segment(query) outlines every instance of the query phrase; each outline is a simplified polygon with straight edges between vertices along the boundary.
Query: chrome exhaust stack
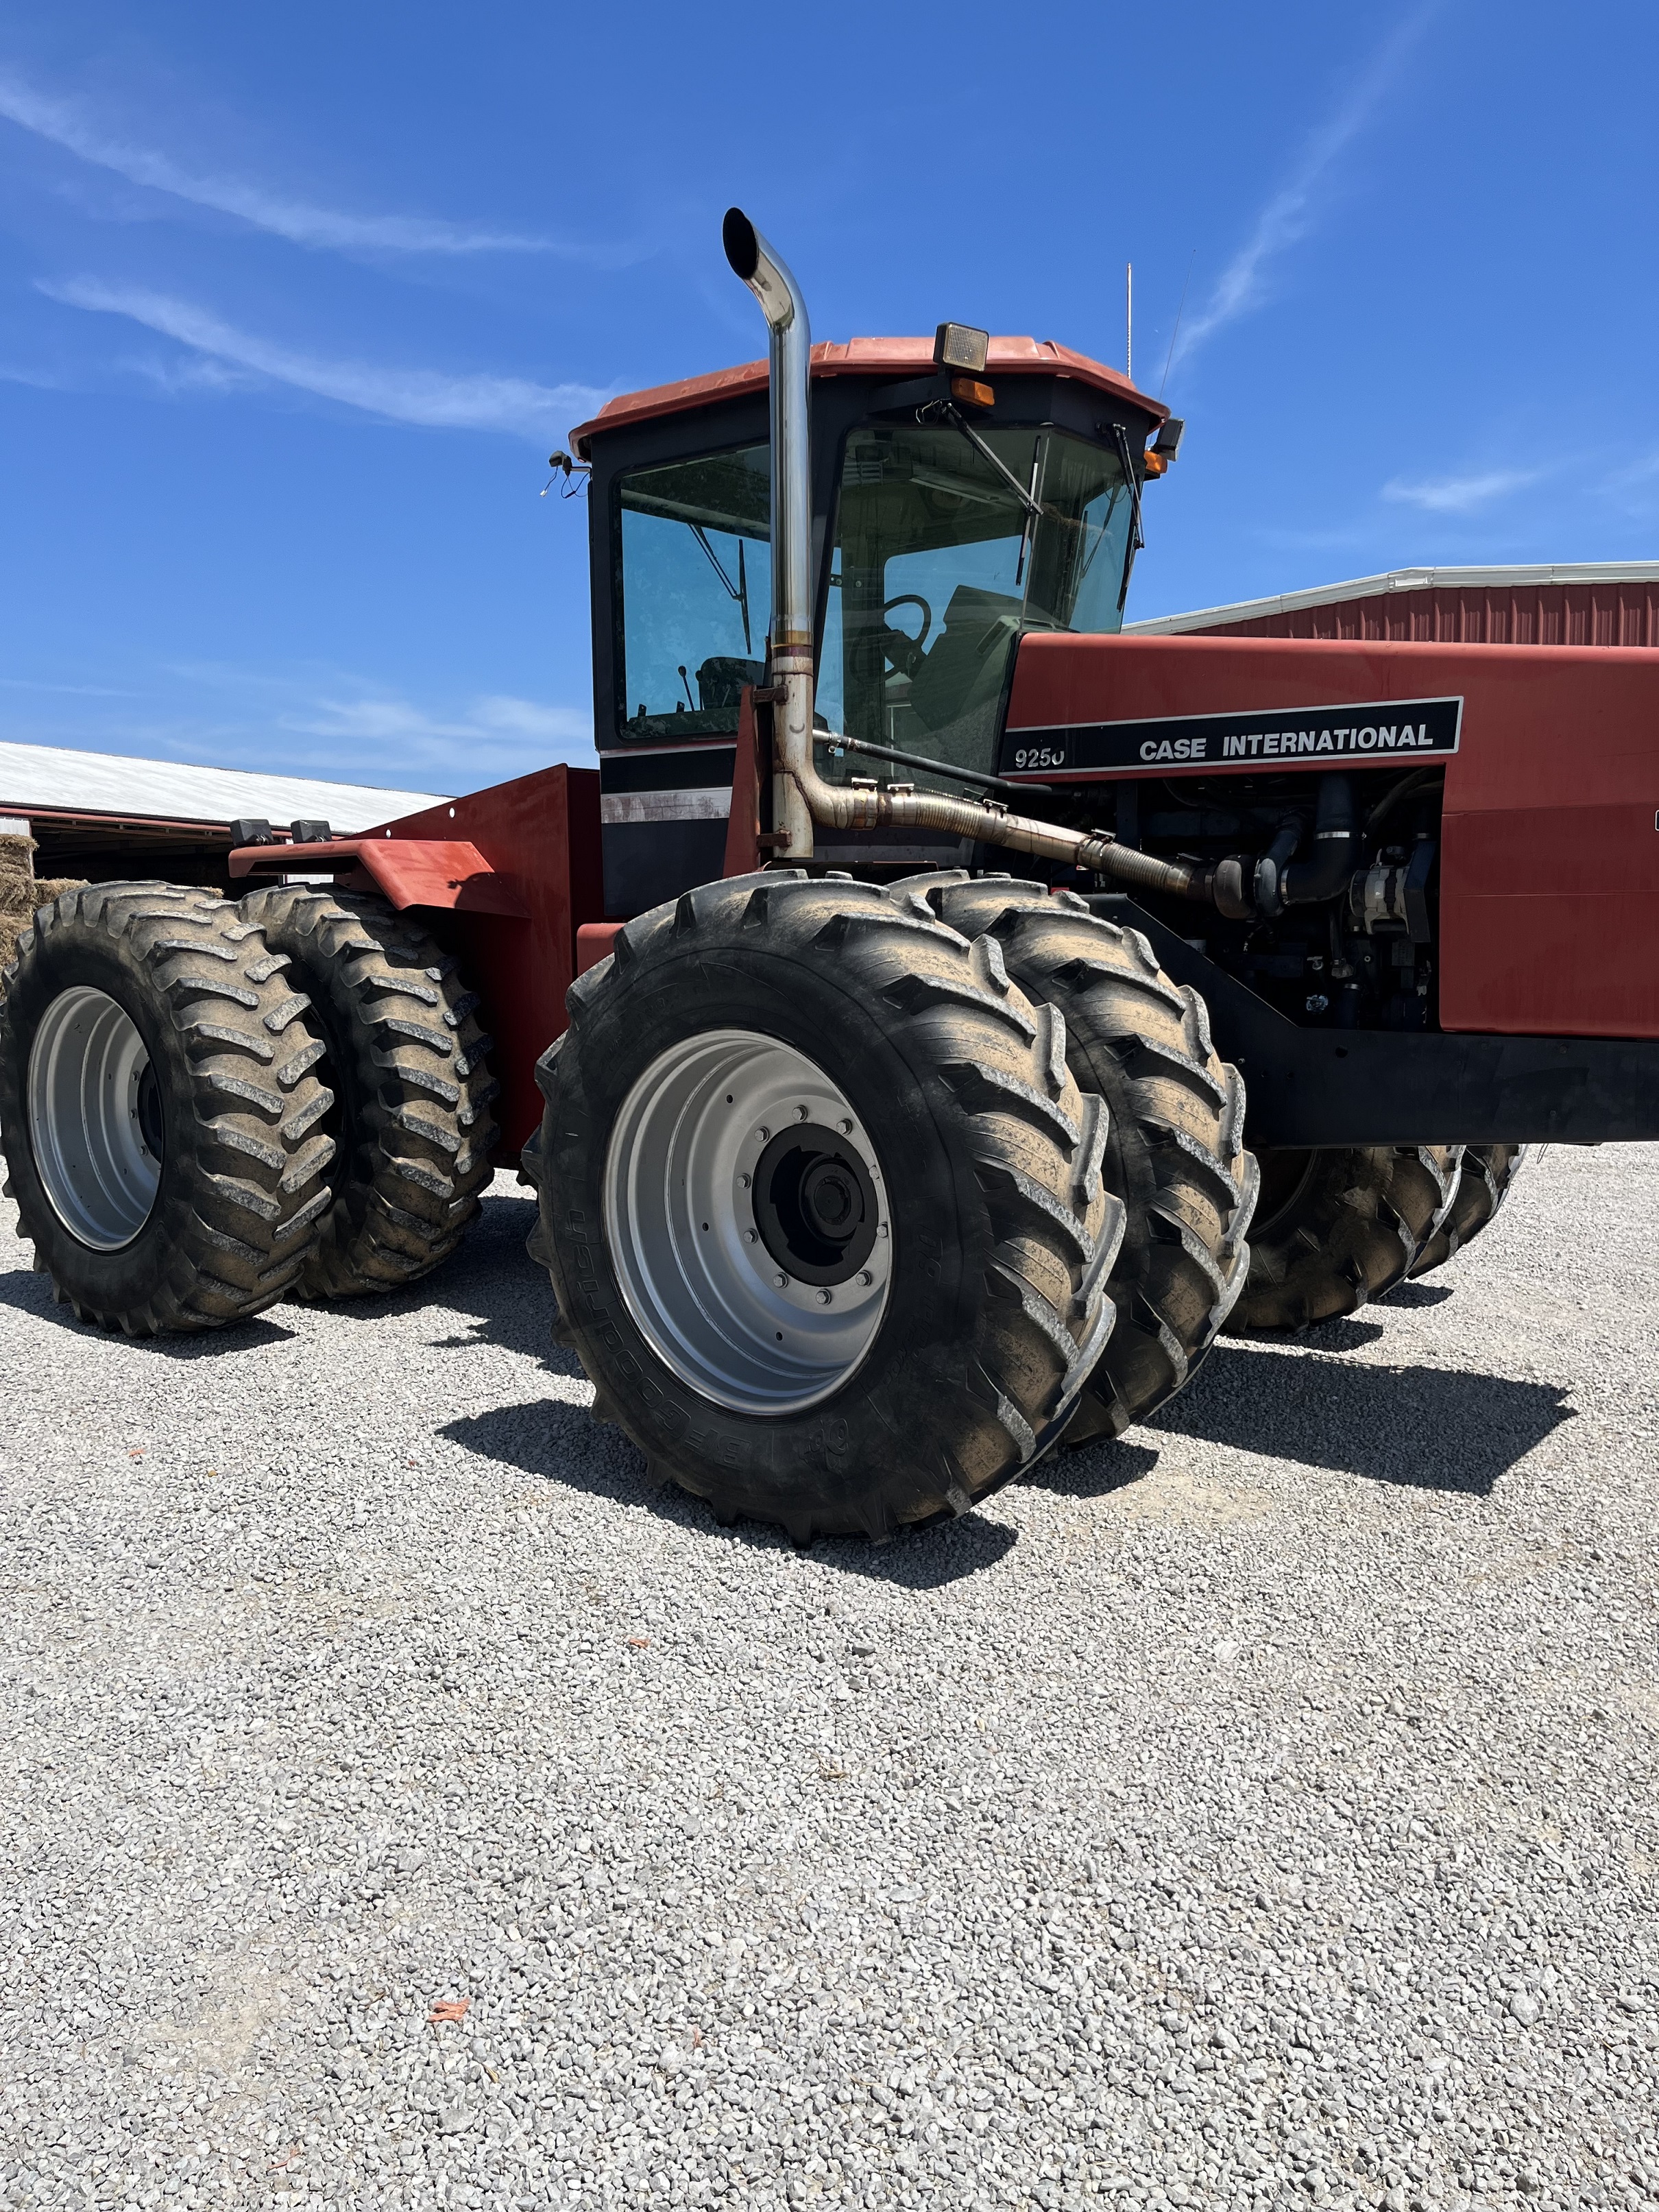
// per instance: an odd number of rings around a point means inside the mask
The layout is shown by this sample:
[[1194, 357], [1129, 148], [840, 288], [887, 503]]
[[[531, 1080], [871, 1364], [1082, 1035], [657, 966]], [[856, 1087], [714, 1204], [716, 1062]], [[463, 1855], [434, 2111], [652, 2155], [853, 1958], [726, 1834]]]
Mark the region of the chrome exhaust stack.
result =
[[790, 271], [741, 210], [732, 207], [723, 219], [723, 243], [730, 266], [758, 300], [769, 324], [772, 593], [769, 668], [774, 713], [774, 830], [786, 841], [773, 848], [775, 860], [799, 864], [812, 860], [814, 823], [841, 830], [907, 826], [1013, 850], [1113, 877], [1130, 888], [1210, 901], [1212, 872], [1195, 864], [1169, 863], [1118, 843], [1106, 833], [1085, 833], [1012, 815], [1001, 805], [927, 793], [832, 786], [818, 775], [814, 759], [814, 581], [812, 568], [810, 418], [811, 331], [805, 299]]
[[775, 848], [780, 860], [806, 860], [813, 855], [812, 812], [805, 781], [784, 764], [805, 760], [808, 780], [812, 775], [814, 600], [812, 567], [810, 441], [811, 325], [804, 298], [790, 271], [739, 209], [732, 208], [723, 219], [723, 243], [730, 265], [758, 300], [769, 327], [771, 613], [769, 647], [769, 682], [783, 696], [775, 701], [775, 761], [773, 823], [788, 842]]

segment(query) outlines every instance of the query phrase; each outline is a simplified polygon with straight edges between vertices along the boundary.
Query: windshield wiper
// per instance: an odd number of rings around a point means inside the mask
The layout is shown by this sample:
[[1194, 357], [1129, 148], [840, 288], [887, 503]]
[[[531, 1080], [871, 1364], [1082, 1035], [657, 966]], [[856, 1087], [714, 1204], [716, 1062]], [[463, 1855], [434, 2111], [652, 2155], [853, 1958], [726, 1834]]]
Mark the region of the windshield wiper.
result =
[[1052, 787], [1041, 784], [1015, 784], [1004, 779], [839, 733], [816, 731], [813, 742], [825, 745], [836, 757], [849, 752], [867, 756], [988, 789], [1019, 794], [1052, 796]]
[[735, 586], [727, 575], [702, 525], [693, 522], [690, 526], [729, 595], [739, 606], [742, 619], [746, 654], [752, 654], [750, 614], [744, 557], [744, 539], [739, 535], [738, 538], [738, 582]]
[[1133, 453], [1127, 430], [1121, 423], [1114, 422], [1109, 426], [1116, 445], [1121, 464], [1132, 501], [1132, 524], [1118, 605], [1120, 615], [1125, 604], [1135, 554], [1145, 546], [1142, 520], [1140, 484], [1134, 467]]
[[944, 420], [959, 431], [1004, 481], [1033, 521], [1042, 520], [1045, 511], [1035, 496], [1006, 466], [963, 416], [952, 402], [940, 398], [916, 410], [918, 422]]

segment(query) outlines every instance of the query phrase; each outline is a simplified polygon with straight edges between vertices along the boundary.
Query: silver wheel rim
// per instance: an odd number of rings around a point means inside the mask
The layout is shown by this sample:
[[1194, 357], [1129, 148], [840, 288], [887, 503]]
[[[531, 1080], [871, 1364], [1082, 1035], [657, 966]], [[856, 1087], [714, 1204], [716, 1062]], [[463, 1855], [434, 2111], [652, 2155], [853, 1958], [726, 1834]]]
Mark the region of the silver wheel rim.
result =
[[112, 1252], [131, 1243], [151, 1215], [159, 1186], [161, 1160], [150, 1150], [143, 1125], [149, 1055], [133, 1020], [111, 996], [88, 986], [64, 991], [52, 1002], [37, 1031], [31, 1051], [28, 1081], [29, 1136], [37, 1170], [53, 1210], [76, 1240], [94, 1249]]
[[[890, 1285], [892, 1236], [886, 1192], [874, 1147], [854, 1108], [824, 1072], [793, 1048], [757, 1032], [722, 1029], [690, 1038], [663, 1053], [634, 1085], [611, 1131], [605, 1171], [605, 1234], [629, 1314], [655, 1352], [684, 1383], [728, 1411], [778, 1416], [811, 1407], [841, 1388], [865, 1358], [882, 1322]], [[827, 1261], [805, 1227], [787, 1247], [778, 1221], [782, 1198], [805, 1187], [825, 1192], [832, 1206], [850, 1193], [858, 1223], [844, 1249]], [[839, 1159], [822, 1150], [829, 1133], [840, 1150]]]

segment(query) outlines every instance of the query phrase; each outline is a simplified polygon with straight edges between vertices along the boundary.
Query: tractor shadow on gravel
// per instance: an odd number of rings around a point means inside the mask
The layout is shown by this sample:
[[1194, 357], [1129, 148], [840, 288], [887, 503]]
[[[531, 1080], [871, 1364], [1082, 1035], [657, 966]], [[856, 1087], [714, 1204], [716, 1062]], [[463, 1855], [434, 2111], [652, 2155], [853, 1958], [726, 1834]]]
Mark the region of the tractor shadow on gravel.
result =
[[1426, 1308], [1438, 1305], [1455, 1295], [1455, 1285], [1441, 1283], [1420, 1283], [1407, 1280], [1400, 1283], [1377, 1303], [1401, 1308]]
[[[585, 1406], [550, 1398], [493, 1408], [445, 1424], [438, 1432], [477, 1455], [544, 1481], [645, 1511], [694, 1534], [750, 1550], [787, 1550], [789, 1540], [775, 1528], [744, 1521], [723, 1528], [702, 1502], [671, 1486], [659, 1491], [650, 1483], [642, 1455], [616, 1429], [595, 1425]], [[331, 1310], [369, 1316], [402, 1304], [423, 1305], [474, 1323], [466, 1332], [433, 1338], [433, 1349], [462, 1348], [483, 1340], [534, 1357], [552, 1374], [583, 1381], [580, 1361], [550, 1339], [555, 1304], [546, 1275], [523, 1249], [536, 1218], [534, 1200], [497, 1193], [485, 1199], [479, 1218], [455, 1257], [428, 1280], [392, 1300], [343, 1301]], [[975, 1512], [950, 1524], [872, 1547], [865, 1538], [818, 1538], [810, 1548], [814, 1562], [902, 1588], [938, 1589], [996, 1564], [1017, 1540], [1017, 1531]]]
[[1339, 1327], [1360, 1332], [1366, 1325], [1332, 1323], [1290, 1349], [1229, 1341], [1217, 1345], [1189, 1389], [1147, 1425], [1149, 1431], [1188, 1436], [1374, 1481], [1481, 1498], [1489, 1496], [1503, 1476], [1576, 1413], [1565, 1388], [1477, 1372], [1347, 1361], [1326, 1352]]
[[1051, 1451], [1025, 1473], [1022, 1481], [1060, 1495], [1080, 1499], [1103, 1498], [1126, 1488], [1151, 1474], [1159, 1461], [1158, 1449], [1127, 1438], [1098, 1440], [1070, 1450], [1062, 1448]]
[[428, 1277], [388, 1295], [331, 1301], [327, 1311], [343, 1319], [373, 1320], [403, 1311], [427, 1311], [437, 1322], [447, 1317], [461, 1326], [427, 1340], [433, 1351], [465, 1350], [484, 1342], [532, 1358], [559, 1376], [580, 1380], [583, 1372], [574, 1355], [553, 1342], [550, 1332], [556, 1308], [546, 1272], [530, 1259], [524, 1247], [536, 1219], [533, 1199], [494, 1194], [485, 1197], [479, 1215], [456, 1253]]
[[[173, 1360], [222, 1358], [267, 1349], [297, 1334], [284, 1318], [297, 1312], [320, 1311], [344, 1322], [374, 1322], [392, 1315], [422, 1310], [472, 1325], [428, 1340], [433, 1351], [466, 1349], [483, 1340], [535, 1358], [556, 1375], [581, 1380], [580, 1362], [550, 1340], [555, 1304], [546, 1273], [529, 1259], [524, 1245], [535, 1220], [532, 1199], [491, 1195], [455, 1254], [429, 1277], [385, 1295], [331, 1299], [321, 1309], [282, 1303], [262, 1315], [225, 1328], [129, 1340], [135, 1348]], [[95, 1324], [80, 1322], [68, 1304], [54, 1304], [50, 1279], [26, 1267], [0, 1273], [0, 1305], [8, 1305], [82, 1334], [103, 1335]]]
[[[437, 1432], [469, 1452], [548, 1483], [641, 1511], [704, 1539], [750, 1551], [788, 1551], [790, 1541], [780, 1528], [744, 1520], [726, 1527], [715, 1522], [708, 1506], [672, 1484], [658, 1488], [649, 1480], [644, 1458], [617, 1429], [595, 1425], [585, 1407], [546, 1400], [497, 1407], [444, 1424]], [[902, 1534], [887, 1544], [872, 1547], [866, 1538], [817, 1537], [809, 1548], [813, 1562], [890, 1584], [921, 1590], [939, 1589], [995, 1565], [1018, 1540], [1016, 1529], [975, 1513], [933, 1529]]]
[[[526, 1405], [502, 1405], [446, 1422], [437, 1432], [464, 1449], [543, 1481], [636, 1510], [715, 1544], [735, 1544], [743, 1551], [791, 1551], [787, 1534], [759, 1521], [720, 1524], [705, 1504], [671, 1483], [658, 1490], [647, 1474], [644, 1458], [618, 1430], [597, 1426], [586, 1407], [542, 1398]], [[910, 1590], [937, 1590], [996, 1564], [1018, 1540], [1018, 1530], [969, 1512], [962, 1520], [918, 1533], [902, 1533], [890, 1544], [870, 1544], [866, 1537], [817, 1536], [809, 1548], [814, 1564]]]
[[293, 1339], [296, 1332], [281, 1322], [282, 1307], [222, 1329], [125, 1339], [94, 1322], [81, 1322], [68, 1302], [55, 1303], [52, 1282], [46, 1275], [26, 1267], [0, 1274], [0, 1304], [84, 1337], [123, 1342], [132, 1350], [179, 1362], [262, 1351]]

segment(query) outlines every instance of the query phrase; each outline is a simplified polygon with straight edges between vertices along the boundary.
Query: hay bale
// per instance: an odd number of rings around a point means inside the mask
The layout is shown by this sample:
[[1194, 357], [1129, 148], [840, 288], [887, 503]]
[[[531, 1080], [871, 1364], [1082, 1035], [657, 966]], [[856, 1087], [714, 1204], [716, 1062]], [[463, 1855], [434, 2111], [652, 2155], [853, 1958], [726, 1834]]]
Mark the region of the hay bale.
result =
[[[37, 879], [33, 869], [33, 839], [7, 834], [0, 836], [0, 973], [15, 957], [16, 943], [37, 908], [66, 890], [82, 887], [78, 879]], [[0, 979], [0, 993], [3, 993], [3, 981]]]

